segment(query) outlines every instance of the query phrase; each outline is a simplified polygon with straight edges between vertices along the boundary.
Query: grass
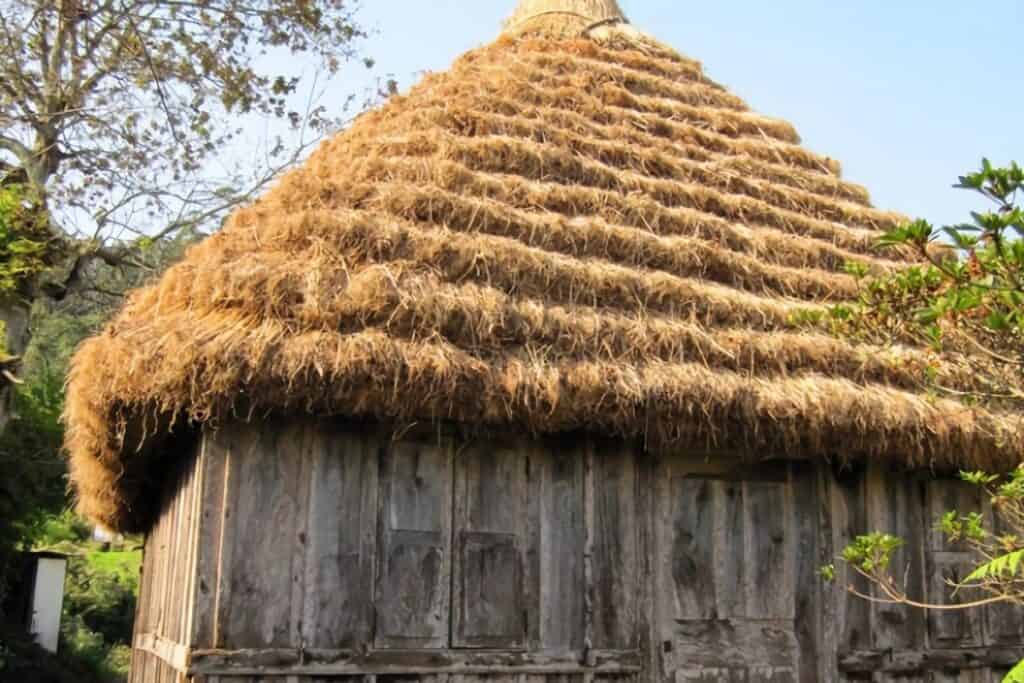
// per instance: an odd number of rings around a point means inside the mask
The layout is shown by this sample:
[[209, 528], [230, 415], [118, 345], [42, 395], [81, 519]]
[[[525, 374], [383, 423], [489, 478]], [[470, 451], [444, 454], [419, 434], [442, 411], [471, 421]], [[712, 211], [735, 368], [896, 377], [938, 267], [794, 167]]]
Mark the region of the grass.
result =
[[86, 562], [91, 569], [102, 574], [114, 575], [128, 582], [138, 578], [142, 557], [142, 550], [107, 551], [95, 550], [88, 552], [85, 556]]

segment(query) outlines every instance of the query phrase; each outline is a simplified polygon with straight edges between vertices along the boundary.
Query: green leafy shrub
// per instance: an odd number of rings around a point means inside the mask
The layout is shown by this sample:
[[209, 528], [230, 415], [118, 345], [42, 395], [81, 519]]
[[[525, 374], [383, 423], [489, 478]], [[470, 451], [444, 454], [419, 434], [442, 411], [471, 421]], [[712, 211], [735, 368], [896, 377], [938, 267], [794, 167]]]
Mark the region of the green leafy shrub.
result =
[[0, 297], [18, 295], [25, 283], [31, 281], [49, 265], [52, 248], [46, 224], [45, 212], [41, 207], [41, 203], [33, 201], [20, 185], [0, 186]]

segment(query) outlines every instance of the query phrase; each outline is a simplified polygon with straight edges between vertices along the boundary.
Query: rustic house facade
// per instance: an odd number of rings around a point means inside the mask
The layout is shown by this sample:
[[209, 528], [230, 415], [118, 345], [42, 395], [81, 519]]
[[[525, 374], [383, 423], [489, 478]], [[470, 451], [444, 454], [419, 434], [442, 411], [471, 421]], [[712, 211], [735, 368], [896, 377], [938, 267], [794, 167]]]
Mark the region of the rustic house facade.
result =
[[913, 264], [899, 248], [875, 249], [877, 235], [903, 218], [871, 207], [865, 190], [841, 179], [837, 163], [802, 148], [790, 124], [756, 114], [689, 60], [628, 25], [614, 0], [523, 0], [501, 37], [356, 122], [151, 286], [135, 293], [115, 320], [76, 354], [68, 395], [69, 449], [82, 512], [113, 529], [147, 532], [131, 683], [665, 682], [992, 681], [1024, 655], [1024, 620], [1014, 608], [928, 613], [855, 599], [846, 590], [852, 575], [827, 584], [816, 573], [856, 534], [879, 528], [909, 539], [897, 558], [911, 595], [941, 602], [972, 556], [933, 531], [936, 513], [951, 508], [983, 511], [988, 501], [947, 474], [959, 467], [1006, 467], [1021, 460], [1020, 417], [932, 396], [925, 377], [970, 390], [972, 378], [954, 361], [917, 348], [838, 339], [820, 320], [825, 305], [857, 296], [850, 260], [880, 274]]

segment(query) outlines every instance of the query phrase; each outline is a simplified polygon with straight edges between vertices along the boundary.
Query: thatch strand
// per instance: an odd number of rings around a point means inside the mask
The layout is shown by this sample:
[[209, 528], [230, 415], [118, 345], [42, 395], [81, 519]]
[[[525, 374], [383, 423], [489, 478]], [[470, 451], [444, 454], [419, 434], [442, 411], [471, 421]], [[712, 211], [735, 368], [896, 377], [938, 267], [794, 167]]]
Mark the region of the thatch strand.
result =
[[304, 166], [286, 175], [266, 197], [233, 215], [224, 229], [197, 247], [153, 285], [134, 292], [119, 315], [74, 356], [66, 414], [72, 475], [83, 513], [115, 529], [144, 528], [146, 483], [162, 435], [180, 427], [277, 412], [402, 421], [445, 420], [547, 433], [581, 429], [641, 440], [650, 448], [728, 448], [753, 456], [888, 458], [912, 467], [1000, 467], [1019, 462], [1024, 446], [1019, 415], [965, 405], [929, 393], [927, 378], [958, 392], [981, 389], [961, 358], [911, 346], [880, 346], [835, 338], [825, 329], [807, 328], [808, 314], [856, 296], [858, 285], [846, 268], [854, 260], [876, 273], [892, 272], [911, 263], [900, 249], [875, 250], [878, 232], [899, 223], [901, 216], [873, 209], [863, 188], [840, 179], [838, 163], [801, 148], [793, 126], [758, 114], [705, 76], [698, 65], [628, 28], [613, 0], [526, 1], [501, 40], [460, 59], [449, 73], [434, 75], [322, 146]]

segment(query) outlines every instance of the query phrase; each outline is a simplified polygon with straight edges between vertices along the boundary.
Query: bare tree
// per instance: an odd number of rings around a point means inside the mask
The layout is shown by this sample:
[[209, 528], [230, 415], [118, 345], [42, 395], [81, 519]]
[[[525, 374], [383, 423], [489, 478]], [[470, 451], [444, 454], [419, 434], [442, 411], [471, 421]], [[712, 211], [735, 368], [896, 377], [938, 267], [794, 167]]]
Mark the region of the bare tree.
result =
[[[297, 93], [317, 85], [302, 82], [302, 69], [315, 62], [317, 74], [332, 75], [354, 57], [362, 32], [354, 20], [353, 0], [0, 0], [0, 187], [17, 185], [35, 210], [45, 215], [47, 260], [60, 276], [27, 275], [15, 295], [0, 299], [0, 319], [7, 324], [7, 349], [16, 354], [28, 343], [27, 312], [33, 300], [45, 293], [58, 297], [79, 285], [90, 263], [99, 260], [109, 265], [140, 264], [139, 247], [184, 230], [199, 230], [216, 225], [228, 209], [245, 200], [340, 120]], [[223, 156], [234, 142], [247, 135], [243, 123], [259, 116], [283, 122], [276, 128], [294, 131], [294, 136], [266, 141], [264, 155], [245, 164], [224, 167]]]

